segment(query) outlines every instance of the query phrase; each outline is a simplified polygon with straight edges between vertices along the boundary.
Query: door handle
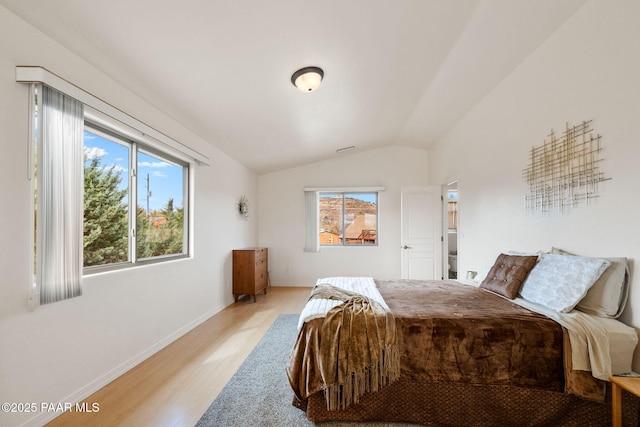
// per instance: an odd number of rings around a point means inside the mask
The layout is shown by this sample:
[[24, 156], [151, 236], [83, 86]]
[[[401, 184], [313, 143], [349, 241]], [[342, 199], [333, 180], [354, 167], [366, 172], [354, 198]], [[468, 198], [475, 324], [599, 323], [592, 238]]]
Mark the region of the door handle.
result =
[[401, 248], [406, 249], [412, 249], [412, 247], [405, 245]]

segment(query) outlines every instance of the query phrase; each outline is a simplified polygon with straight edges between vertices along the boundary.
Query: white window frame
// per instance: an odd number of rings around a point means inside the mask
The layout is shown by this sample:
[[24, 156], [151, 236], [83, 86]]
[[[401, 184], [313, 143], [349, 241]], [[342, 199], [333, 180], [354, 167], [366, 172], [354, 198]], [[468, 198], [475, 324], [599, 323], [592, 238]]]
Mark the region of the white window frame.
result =
[[[339, 232], [343, 237], [339, 239], [341, 243], [320, 244], [320, 247], [374, 247], [379, 245], [378, 227], [379, 197], [379, 193], [375, 191], [319, 191], [318, 196], [319, 200], [322, 196], [322, 194], [329, 194], [339, 196], [341, 196], [342, 205], [341, 206], [342, 220], [341, 218], [342, 228]], [[346, 196], [357, 194], [376, 194], [376, 240], [374, 244], [355, 243], [351, 244], [346, 243], [347, 238], [346, 233], [347, 229], [346, 220], [347, 215], [345, 202]], [[318, 212], [320, 212], [320, 206], [318, 206]], [[318, 233], [320, 228], [318, 224]]]
[[[152, 147], [133, 138], [129, 132], [117, 123], [104, 118], [96, 121], [96, 112], [89, 113], [85, 113], [85, 129], [97, 134], [129, 146], [129, 169], [127, 186], [129, 191], [128, 214], [129, 227], [128, 242], [128, 260], [123, 262], [83, 267], [83, 274], [86, 275], [106, 271], [189, 257], [190, 253], [190, 230], [192, 226], [190, 218], [190, 204], [189, 189], [191, 185], [190, 178], [191, 163], [181, 160], [160, 149]], [[183, 253], [162, 255], [138, 259], [137, 242], [138, 173], [137, 172], [139, 152], [159, 157], [182, 167], [183, 168], [182, 185], [184, 222], [183, 227]]]
[[[75, 99], [84, 104], [85, 123], [89, 122], [98, 127], [108, 130], [114, 130], [117, 135], [133, 140], [143, 145], [147, 151], [156, 152], [162, 157], [168, 157], [184, 162], [189, 166], [184, 169], [183, 185], [185, 185], [183, 206], [185, 219], [183, 253], [179, 255], [170, 255], [140, 260], [135, 260], [136, 253], [133, 253], [135, 263], [123, 263], [92, 267], [83, 269], [83, 274], [117, 268], [132, 267], [144, 263], [160, 262], [165, 260], [188, 257], [192, 255], [193, 245], [191, 240], [193, 225], [193, 220], [190, 207], [192, 202], [191, 193], [193, 186], [194, 169], [196, 165], [209, 165], [210, 159], [206, 156], [176, 141], [159, 131], [136, 119], [88, 92], [54, 74], [42, 67], [34, 66], [16, 66], [16, 82], [35, 84], [45, 84]], [[29, 180], [33, 175], [32, 138], [30, 135], [29, 144]], [[35, 287], [30, 293], [30, 301], [36, 291]]]
[[[305, 232], [304, 236], [305, 240], [304, 251], [312, 253], [320, 252], [320, 248], [337, 247], [351, 247], [355, 248], [370, 247], [379, 247], [380, 205], [381, 193], [387, 189], [383, 186], [369, 186], [367, 187], [305, 187]], [[376, 230], [377, 236], [375, 245], [371, 244], [348, 245], [344, 244], [336, 245], [319, 245], [319, 193], [377, 193], [377, 202], [376, 206], [377, 210], [376, 221], [377, 221]]]

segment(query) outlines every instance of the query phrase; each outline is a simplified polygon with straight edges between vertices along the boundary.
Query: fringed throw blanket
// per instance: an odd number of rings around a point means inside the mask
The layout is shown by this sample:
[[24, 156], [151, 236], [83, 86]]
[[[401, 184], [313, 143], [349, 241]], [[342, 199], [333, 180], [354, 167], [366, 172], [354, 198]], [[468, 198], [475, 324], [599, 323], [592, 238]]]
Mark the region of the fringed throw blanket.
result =
[[[323, 320], [321, 331], [322, 340], [318, 336], [317, 354], [307, 354], [306, 356], [315, 358], [326, 400], [328, 411], [343, 409], [354, 403], [358, 403], [361, 395], [378, 391], [380, 387], [395, 381], [400, 377], [400, 361], [397, 340], [395, 320], [392, 313], [376, 302], [360, 294], [355, 293], [326, 284], [318, 284], [313, 290], [309, 300], [318, 298], [344, 301], [343, 303], [331, 309]], [[306, 383], [300, 387], [291, 381], [296, 376], [292, 373], [310, 366], [309, 360], [295, 360], [297, 352], [293, 351], [288, 364], [287, 371], [291, 384], [299, 399], [305, 399], [318, 390], [309, 390]], [[301, 333], [297, 340], [306, 340], [305, 335]], [[295, 348], [302, 344], [297, 342]]]

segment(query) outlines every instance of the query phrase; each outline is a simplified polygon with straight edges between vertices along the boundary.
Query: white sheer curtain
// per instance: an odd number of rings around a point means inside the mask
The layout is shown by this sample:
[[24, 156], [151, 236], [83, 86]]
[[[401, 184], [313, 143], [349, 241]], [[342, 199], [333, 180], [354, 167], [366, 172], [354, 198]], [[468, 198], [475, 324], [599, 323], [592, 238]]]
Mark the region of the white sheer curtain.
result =
[[39, 130], [41, 142], [38, 152], [37, 166], [38, 182], [37, 196], [38, 200], [37, 253], [37, 281], [40, 293], [40, 303], [45, 304], [81, 295], [83, 228], [84, 159], [83, 150], [83, 135], [84, 127], [83, 104], [55, 90], [43, 85], [39, 110], [41, 126]]
[[305, 191], [305, 245], [304, 252], [319, 252], [320, 250], [318, 232], [319, 217], [318, 216], [318, 191]]

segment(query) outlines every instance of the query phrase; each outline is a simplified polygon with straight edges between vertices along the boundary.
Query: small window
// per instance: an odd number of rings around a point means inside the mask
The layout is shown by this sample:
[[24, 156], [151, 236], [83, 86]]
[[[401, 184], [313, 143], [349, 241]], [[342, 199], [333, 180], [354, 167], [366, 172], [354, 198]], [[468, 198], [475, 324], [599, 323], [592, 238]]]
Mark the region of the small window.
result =
[[377, 233], [378, 223], [377, 225], [378, 196], [376, 192], [351, 193], [319, 192], [319, 243], [326, 246], [337, 245], [378, 245]]

